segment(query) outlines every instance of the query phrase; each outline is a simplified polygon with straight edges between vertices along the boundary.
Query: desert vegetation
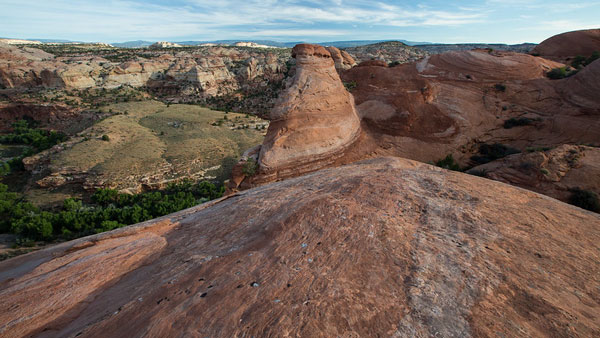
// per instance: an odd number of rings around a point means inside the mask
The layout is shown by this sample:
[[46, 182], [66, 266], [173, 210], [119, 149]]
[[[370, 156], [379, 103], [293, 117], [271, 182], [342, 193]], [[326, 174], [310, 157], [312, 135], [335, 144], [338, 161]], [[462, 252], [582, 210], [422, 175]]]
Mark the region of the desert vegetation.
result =
[[554, 80], [566, 78], [574, 75], [579, 71], [577, 70], [567, 66], [563, 66], [565, 67], [555, 68], [551, 70], [547, 73], [547, 77]]
[[66, 141], [68, 137], [64, 133], [51, 130], [40, 129], [35, 127], [35, 122], [31, 120], [20, 120], [12, 124], [12, 132], [0, 135], [0, 144], [5, 145], [18, 145], [22, 147], [11, 147], [18, 152], [8, 153], [8, 159], [0, 162], [0, 175], [6, 175], [12, 172], [24, 169], [22, 161], [25, 157], [33, 155], [62, 142]]
[[511, 118], [507, 120], [504, 121], [503, 126], [506, 129], [510, 129], [514, 127], [525, 126], [534, 124], [536, 122], [540, 120], [526, 117], [520, 117], [518, 118]]
[[0, 183], [0, 233], [11, 233], [18, 236], [17, 245], [32, 245], [34, 241], [50, 241], [71, 239], [91, 234], [110, 230], [127, 225], [137, 223], [181, 210], [220, 197], [223, 193], [225, 187], [206, 181], [195, 183], [187, 181], [182, 183], [169, 185], [166, 190], [156, 191], [133, 195], [120, 193], [111, 189], [99, 189], [91, 197], [91, 203], [84, 203], [80, 200], [69, 198], [64, 200], [62, 207], [52, 210], [43, 210], [24, 199], [16, 193], [8, 191], [8, 187]]
[[595, 212], [600, 213], [600, 200], [598, 194], [590, 190], [574, 189], [571, 193], [571, 195], [569, 199], [569, 203], [584, 209]]
[[586, 58], [585, 56], [579, 55], [575, 56], [571, 62], [571, 66], [577, 69], [584, 67], [590, 64], [596, 60], [600, 58], [600, 52], [598, 51], [594, 51], [590, 56]]
[[520, 153], [520, 150], [498, 143], [492, 144], [483, 144], [479, 147], [477, 155], [473, 155], [470, 159], [478, 165], [488, 163], [495, 160], [508, 156], [508, 155]]
[[448, 154], [445, 158], [439, 160], [434, 163], [437, 166], [446, 169], [456, 171], [463, 171], [463, 170], [460, 165], [456, 162], [452, 154]]

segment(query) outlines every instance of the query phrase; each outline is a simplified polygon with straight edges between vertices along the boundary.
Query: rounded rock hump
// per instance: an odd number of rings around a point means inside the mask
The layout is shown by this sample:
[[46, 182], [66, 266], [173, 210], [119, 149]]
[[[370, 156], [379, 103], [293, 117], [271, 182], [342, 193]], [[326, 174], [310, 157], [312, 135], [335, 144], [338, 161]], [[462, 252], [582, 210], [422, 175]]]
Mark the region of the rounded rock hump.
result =
[[600, 51], [600, 29], [589, 29], [587, 30], [583, 30], [568, 32], [553, 36], [547, 39], [542, 42], [532, 50], [532, 54], [537, 55], [554, 60], [564, 61], [566, 59], [579, 55], [588, 57], [595, 51]]
[[600, 60], [596, 60], [573, 76], [570, 77], [563, 82], [559, 83], [559, 90], [571, 101], [582, 107], [589, 107], [591, 112], [600, 113], [600, 96], [597, 94], [600, 93]]
[[381, 158], [330, 169], [242, 192], [234, 197], [213, 201], [155, 220], [64, 243], [0, 262], [0, 336], [5, 337], [273, 337], [285, 335], [292, 337], [471, 337], [494, 337], [500, 331], [508, 337], [537, 337], [546, 336], [597, 337], [600, 330], [600, 216], [537, 194], [500, 183], [399, 158]]
[[322, 46], [306, 44], [301, 44], [293, 47], [292, 54], [297, 60], [296, 73], [287, 83], [287, 88], [275, 105], [269, 116], [271, 123], [261, 149], [258, 161], [260, 168], [259, 173], [267, 180], [278, 179], [316, 170], [329, 165], [336, 159], [342, 156], [345, 149], [355, 141], [360, 132], [360, 120], [356, 111], [353, 97], [345, 88], [335, 68], [334, 62], [329, 51]]

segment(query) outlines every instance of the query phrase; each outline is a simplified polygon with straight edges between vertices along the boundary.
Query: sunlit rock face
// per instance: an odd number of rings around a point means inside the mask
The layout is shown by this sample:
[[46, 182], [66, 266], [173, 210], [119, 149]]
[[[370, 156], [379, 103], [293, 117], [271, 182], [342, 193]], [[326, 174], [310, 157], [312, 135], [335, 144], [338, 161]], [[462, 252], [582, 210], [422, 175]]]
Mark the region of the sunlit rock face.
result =
[[296, 174], [317, 169], [325, 166], [337, 157], [341, 156], [346, 148], [355, 141], [359, 134], [360, 124], [352, 96], [345, 88], [336, 71], [334, 62], [329, 51], [322, 46], [303, 44], [295, 46], [292, 53], [297, 65], [295, 76], [289, 80], [287, 88], [269, 115], [271, 122], [267, 135], [260, 151], [259, 160], [260, 171], [263, 175], [288, 176], [288, 168], [294, 168]]

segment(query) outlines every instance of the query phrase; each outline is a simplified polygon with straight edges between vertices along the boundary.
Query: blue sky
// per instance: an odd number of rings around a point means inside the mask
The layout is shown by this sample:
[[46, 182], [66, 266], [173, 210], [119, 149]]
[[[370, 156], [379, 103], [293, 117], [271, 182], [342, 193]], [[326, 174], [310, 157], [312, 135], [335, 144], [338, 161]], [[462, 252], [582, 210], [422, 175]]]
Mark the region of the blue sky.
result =
[[243, 1], [215, 0], [0, 0], [0, 36], [15, 38], [38, 38], [109, 42], [119, 42], [140, 39], [154, 41], [213, 40], [226, 39], [249, 40], [265, 39], [279, 41], [317, 41], [402, 39], [406, 40], [451, 43], [462, 42], [502, 42], [506, 43], [537, 42], [561, 32], [590, 28], [600, 28], [600, 0], [592, 1], [518, 0], [452, 1], [425, 0], [421, 1], [371, 1], [365, 0], [297, 1], [247, 0]]

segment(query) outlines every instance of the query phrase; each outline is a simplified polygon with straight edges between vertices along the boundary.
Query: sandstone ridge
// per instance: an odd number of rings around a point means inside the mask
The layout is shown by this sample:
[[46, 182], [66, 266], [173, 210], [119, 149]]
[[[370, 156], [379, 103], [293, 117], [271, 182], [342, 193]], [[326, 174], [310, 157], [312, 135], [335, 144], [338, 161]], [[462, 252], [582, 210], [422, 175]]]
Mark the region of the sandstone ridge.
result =
[[154, 336], [206, 336], [215, 337], [279, 335], [321, 337], [344, 336], [494, 336], [498, 331], [509, 337], [575, 336], [600, 336], [600, 216], [537, 194], [473, 176], [451, 172], [417, 162], [395, 158], [384, 158], [328, 169], [298, 178], [270, 184], [149, 222], [66, 243], [0, 263], [0, 336], [13, 337], [37, 335], [69, 337]]

